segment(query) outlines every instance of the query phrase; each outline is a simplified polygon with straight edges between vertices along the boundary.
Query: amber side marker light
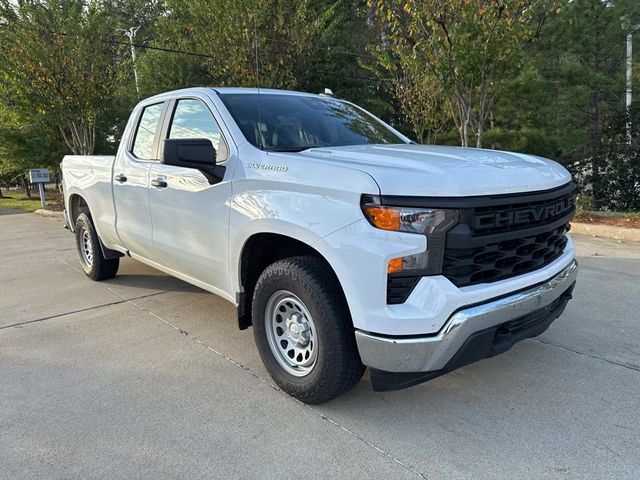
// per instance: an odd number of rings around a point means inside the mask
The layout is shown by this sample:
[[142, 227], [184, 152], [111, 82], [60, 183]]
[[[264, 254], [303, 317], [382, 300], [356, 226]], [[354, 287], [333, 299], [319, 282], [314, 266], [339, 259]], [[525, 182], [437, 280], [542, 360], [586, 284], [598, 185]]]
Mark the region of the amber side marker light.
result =
[[388, 273], [399, 273], [403, 271], [403, 260], [402, 256], [397, 258], [391, 259], [388, 264]]

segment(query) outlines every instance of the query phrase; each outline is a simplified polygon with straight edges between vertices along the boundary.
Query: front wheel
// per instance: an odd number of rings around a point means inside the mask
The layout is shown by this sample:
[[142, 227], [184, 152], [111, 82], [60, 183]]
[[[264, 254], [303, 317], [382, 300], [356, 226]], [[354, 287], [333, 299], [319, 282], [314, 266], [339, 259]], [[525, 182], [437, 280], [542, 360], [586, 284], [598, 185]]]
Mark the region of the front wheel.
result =
[[76, 241], [83, 270], [88, 277], [96, 281], [113, 278], [116, 274], [119, 266], [119, 258], [109, 259], [105, 259], [101, 247], [95, 228], [90, 217], [85, 213], [80, 213], [76, 221], [75, 227]]
[[364, 367], [359, 358], [349, 311], [337, 281], [327, 265], [320, 259], [308, 256], [300, 256], [277, 261], [264, 270], [255, 287], [252, 305], [252, 312], [255, 340], [262, 360], [274, 381], [287, 393], [307, 403], [322, 403], [338, 396], [348, 390], [358, 382], [363, 375]]

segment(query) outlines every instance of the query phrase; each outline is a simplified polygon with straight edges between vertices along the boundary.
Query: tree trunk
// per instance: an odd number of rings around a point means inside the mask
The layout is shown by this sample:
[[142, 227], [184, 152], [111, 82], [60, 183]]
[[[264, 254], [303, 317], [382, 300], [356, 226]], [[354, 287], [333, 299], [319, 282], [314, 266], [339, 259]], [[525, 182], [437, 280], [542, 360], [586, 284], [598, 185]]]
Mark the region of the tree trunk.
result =
[[0, 187], [0, 198], [4, 198], [2, 193], [2, 189]]
[[29, 186], [29, 182], [27, 181], [26, 177], [22, 177], [23, 181], [23, 186], [25, 190], [25, 193], [28, 199], [32, 199], [31, 191]]
[[458, 120], [457, 125], [460, 137], [460, 144], [463, 148], [468, 146], [468, 133], [469, 117], [466, 113], [466, 106], [457, 98], [458, 105], [458, 109], [457, 116]]
[[461, 146], [463, 147], [467, 147], [468, 145], [468, 127], [466, 123], [462, 123], [459, 129]]
[[421, 124], [414, 123], [414, 133], [418, 144], [424, 144], [425, 134], [426, 129], [424, 125], [420, 123]]
[[461, 118], [461, 124], [459, 128], [461, 144], [462, 147], [468, 147], [469, 145], [469, 118], [470, 117], [466, 116], [463, 118]]
[[482, 123], [479, 123], [478, 127], [476, 130], [476, 148], [482, 148], [482, 142], [483, 128]]
[[468, 124], [469, 120], [468, 116], [465, 111], [466, 107], [458, 98], [459, 105], [460, 119], [459, 128], [460, 139], [460, 143], [462, 147], [468, 147]]
[[60, 124], [59, 129], [64, 141], [74, 155], [92, 155], [95, 148], [96, 132], [95, 127], [95, 123], [85, 119], [79, 121], [69, 120], [65, 126]]

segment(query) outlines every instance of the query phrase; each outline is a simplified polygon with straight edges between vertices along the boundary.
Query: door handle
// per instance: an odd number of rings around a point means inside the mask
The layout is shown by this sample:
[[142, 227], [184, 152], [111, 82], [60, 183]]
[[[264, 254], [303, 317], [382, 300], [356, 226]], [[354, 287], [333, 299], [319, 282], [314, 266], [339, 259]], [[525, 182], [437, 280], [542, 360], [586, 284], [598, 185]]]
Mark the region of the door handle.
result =
[[117, 181], [121, 183], [123, 183], [127, 181], [127, 177], [123, 174], [119, 174], [114, 177], [114, 179]]
[[165, 188], [169, 185], [167, 183], [164, 179], [158, 178], [151, 180], [151, 185], [157, 188]]

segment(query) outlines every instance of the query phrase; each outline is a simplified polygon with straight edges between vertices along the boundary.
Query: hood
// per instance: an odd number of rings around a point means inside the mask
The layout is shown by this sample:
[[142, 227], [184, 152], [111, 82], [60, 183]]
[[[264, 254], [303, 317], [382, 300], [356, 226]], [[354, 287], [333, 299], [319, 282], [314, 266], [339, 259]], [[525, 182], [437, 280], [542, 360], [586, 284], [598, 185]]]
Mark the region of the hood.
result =
[[313, 158], [365, 172], [372, 176], [378, 184], [382, 195], [440, 196], [447, 197], [490, 195], [546, 190], [561, 186], [569, 182], [572, 178], [565, 168], [553, 161], [530, 155], [483, 149], [405, 144], [399, 145], [365, 145], [341, 147], [317, 148], [298, 153], [307, 159]]

